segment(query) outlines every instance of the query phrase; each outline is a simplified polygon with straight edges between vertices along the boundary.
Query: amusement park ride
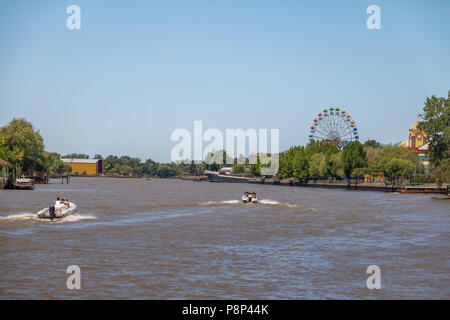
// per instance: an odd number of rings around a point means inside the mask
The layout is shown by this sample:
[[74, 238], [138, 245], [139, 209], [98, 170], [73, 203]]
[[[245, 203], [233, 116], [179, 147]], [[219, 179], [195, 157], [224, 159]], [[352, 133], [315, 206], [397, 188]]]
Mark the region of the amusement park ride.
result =
[[309, 135], [310, 140], [329, 141], [341, 150], [351, 142], [359, 140], [358, 130], [355, 122], [351, 116], [346, 111], [339, 108], [329, 108], [318, 114], [318, 118], [314, 119], [314, 124], [310, 127], [311, 131]]

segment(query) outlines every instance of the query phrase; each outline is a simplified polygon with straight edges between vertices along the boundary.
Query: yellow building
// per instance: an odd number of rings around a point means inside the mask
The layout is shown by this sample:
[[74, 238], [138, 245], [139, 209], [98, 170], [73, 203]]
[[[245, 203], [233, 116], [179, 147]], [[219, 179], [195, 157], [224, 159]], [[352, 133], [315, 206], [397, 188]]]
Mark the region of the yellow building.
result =
[[419, 119], [417, 119], [413, 125], [409, 130], [409, 139], [401, 144], [409, 148], [409, 150], [417, 153], [420, 160], [424, 167], [426, 172], [428, 172], [429, 165], [428, 154], [428, 147], [429, 145], [427, 141], [427, 137], [425, 133], [417, 128], [419, 123]]
[[103, 174], [104, 170], [104, 161], [100, 159], [61, 159], [63, 163], [69, 165], [72, 169], [72, 174], [79, 175], [85, 174], [88, 175], [94, 175]]

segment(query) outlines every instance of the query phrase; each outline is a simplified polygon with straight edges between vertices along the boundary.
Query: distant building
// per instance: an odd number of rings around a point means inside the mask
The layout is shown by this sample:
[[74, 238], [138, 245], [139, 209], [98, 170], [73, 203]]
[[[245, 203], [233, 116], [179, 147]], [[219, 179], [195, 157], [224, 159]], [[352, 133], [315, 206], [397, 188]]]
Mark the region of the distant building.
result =
[[63, 163], [69, 165], [72, 169], [72, 174], [80, 175], [83, 174], [92, 175], [103, 174], [104, 170], [104, 161], [100, 159], [70, 159], [62, 158]]
[[408, 140], [404, 141], [401, 145], [407, 147], [411, 151], [417, 153], [419, 158], [425, 169], [425, 172], [428, 173], [429, 167], [428, 150], [429, 144], [425, 132], [421, 131], [417, 127], [419, 123], [419, 119], [418, 118], [409, 130], [409, 136]]

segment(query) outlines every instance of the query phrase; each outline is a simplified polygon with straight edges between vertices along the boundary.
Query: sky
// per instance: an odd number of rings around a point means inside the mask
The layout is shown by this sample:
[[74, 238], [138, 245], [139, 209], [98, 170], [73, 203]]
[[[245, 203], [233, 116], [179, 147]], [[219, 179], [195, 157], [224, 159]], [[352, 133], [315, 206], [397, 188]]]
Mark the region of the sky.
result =
[[[432, 95], [447, 96], [450, 86], [450, 1], [380, 0], [305, 1], [295, 0], [220, 0], [108, 1], [64, 0], [44, 1], [4, 0], [0, 9], [0, 126], [6, 125], [14, 118], [26, 118], [42, 134], [47, 150], [64, 154], [71, 153], [127, 155], [163, 162], [170, 161], [171, 151], [176, 143], [171, 141], [171, 134], [175, 129], [184, 128], [192, 132], [195, 119], [203, 121], [203, 129], [280, 129], [280, 150], [308, 143], [309, 128], [319, 112], [330, 107], [342, 107], [350, 113], [359, 128], [360, 140], [375, 139], [383, 143], [396, 143], [407, 139], [409, 128], [422, 110], [426, 98]], [[366, 9], [371, 5], [378, 5], [381, 10], [381, 30], [368, 30]], [[77, 4], [81, 10], [81, 30], [68, 30], [66, 8]]]

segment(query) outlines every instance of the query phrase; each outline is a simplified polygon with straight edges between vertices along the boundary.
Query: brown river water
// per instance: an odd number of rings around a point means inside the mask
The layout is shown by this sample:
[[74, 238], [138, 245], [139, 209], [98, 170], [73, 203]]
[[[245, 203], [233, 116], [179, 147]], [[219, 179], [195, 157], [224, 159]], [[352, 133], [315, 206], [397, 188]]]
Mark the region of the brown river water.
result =
[[[34, 191], [0, 191], [0, 299], [308, 299], [450, 299], [450, 244], [449, 201], [439, 201], [428, 195], [406, 195], [389, 193], [241, 184], [221, 184], [175, 180], [91, 178], [72, 178], [69, 185], [53, 182], [47, 185], [37, 185]], [[59, 195], [79, 205], [75, 214], [59, 221], [41, 221], [34, 216], [37, 211], [52, 204]], [[367, 269], [372, 264], [381, 268], [381, 290], [370, 290], [366, 287]], [[68, 290], [66, 268], [77, 264], [81, 270], [81, 290]], [[243, 191], [256, 191], [260, 204], [244, 205], [239, 200]]]

